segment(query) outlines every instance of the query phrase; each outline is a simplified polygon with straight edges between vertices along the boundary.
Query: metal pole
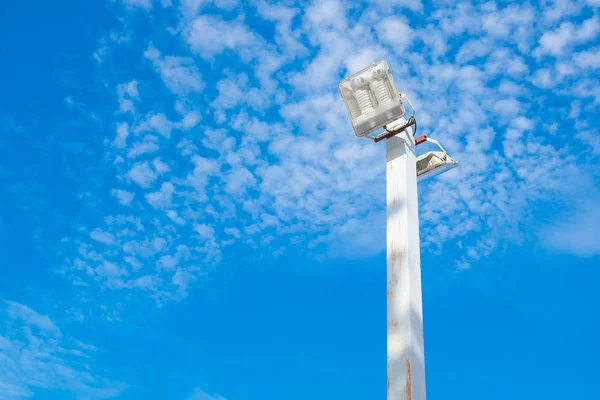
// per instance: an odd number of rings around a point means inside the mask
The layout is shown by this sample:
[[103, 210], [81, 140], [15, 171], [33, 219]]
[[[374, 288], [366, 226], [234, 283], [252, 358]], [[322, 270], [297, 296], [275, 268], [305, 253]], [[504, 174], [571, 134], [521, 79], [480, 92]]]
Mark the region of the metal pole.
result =
[[387, 341], [388, 373], [388, 400], [422, 400], [426, 399], [421, 283], [417, 187], [415, 144], [411, 128], [386, 140], [387, 241]]

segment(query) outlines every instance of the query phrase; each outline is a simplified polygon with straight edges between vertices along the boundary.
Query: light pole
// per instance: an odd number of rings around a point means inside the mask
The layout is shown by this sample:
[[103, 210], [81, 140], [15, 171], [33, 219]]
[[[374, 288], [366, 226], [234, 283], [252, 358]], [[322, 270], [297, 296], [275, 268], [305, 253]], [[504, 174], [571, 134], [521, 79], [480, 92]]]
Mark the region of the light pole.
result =
[[[387, 382], [388, 400], [426, 400], [420, 256], [417, 181], [450, 169], [457, 164], [437, 142], [424, 136], [415, 140], [413, 129], [417, 127], [414, 115], [407, 121], [404, 117], [405, 111], [402, 99], [406, 99], [408, 104], [412, 107], [406, 96], [399, 94], [386, 62], [380, 61], [342, 81], [339, 87], [352, 121], [353, 128], [357, 136], [371, 139], [376, 142], [386, 139], [386, 188], [387, 222]], [[441, 151], [429, 152], [417, 158], [415, 146], [426, 141], [432, 142], [440, 147]], [[376, 135], [370, 134], [382, 128], [382, 132]]]

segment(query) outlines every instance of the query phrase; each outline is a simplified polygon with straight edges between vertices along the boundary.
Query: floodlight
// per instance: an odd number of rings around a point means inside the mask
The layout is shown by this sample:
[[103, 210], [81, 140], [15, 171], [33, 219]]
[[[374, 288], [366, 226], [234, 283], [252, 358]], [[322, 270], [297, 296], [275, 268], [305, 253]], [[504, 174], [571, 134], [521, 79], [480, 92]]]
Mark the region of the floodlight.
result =
[[417, 145], [426, 141], [436, 144], [442, 151], [430, 151], [418, 157], [416, 161], [417, 175], [417, 180], [421, 181], [440, 174], [449, 170], [457, 166], [458, 162], [448, 155], [439, 142], [426, 136], [423, 136], [417, 139]]
[[[371, 139], [376, 143], [390, 138], [404, 132], [407, 128], [412, 127], [412, 137], [416, 135], [416, 128], [415, 109], [406, 95], [399, 93], [396, 86], [386, 61], [382, 60], [339, 82], [339, 88], [350, 117], [356, 136]], [[439, 174], [458, 166], [458, 162], [448, 155], [442, 146], [435, 140], [423, 136], [415, 140], [417, 145], [426, 141], [436, 144], [442, 151], [429, 151], [416, 159], [418, 182]], [[408, 120], [404, 119], [405, 109], [402, 100], [406, 100], [412, 111], [412, 115]], [[372, 136], [372, 132], [383, 127], [383, 132]]]
[[372, 132], [404, 116], [405, 110], [387, 63], [384, 59], [339, 82], [339, 88], [349, 114], [355, 133], [358, 137], [367, 137]]

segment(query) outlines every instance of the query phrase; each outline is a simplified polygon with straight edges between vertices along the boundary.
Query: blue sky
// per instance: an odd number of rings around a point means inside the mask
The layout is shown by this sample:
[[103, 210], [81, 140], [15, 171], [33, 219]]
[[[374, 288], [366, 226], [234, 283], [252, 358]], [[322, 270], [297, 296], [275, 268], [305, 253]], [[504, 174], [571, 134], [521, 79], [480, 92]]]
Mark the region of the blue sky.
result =
[[600, 242], [600, 138], [597, 125], [600, 100], [600, 21], [598, 0], [543, 2], [428, 2], [397, 0], [350, 3], [336, 1], [112, 0], [93, 2], [10, 2], [0, 13], [2, 61], [0, 65], [0, 197], [0, 399], [171, 399], [200, 400], [384, 398], [386, 377], [384, 145], [356, 139], [337, 89], [338, 80], [380, 59], [387, 59], [399, 89], [415, 103], [420, 132], [438, 138], [461, 166], [419, 187], [427, 392], [430, 398], [466, 399], [599, 398], [597, 359], [600, 352], [599, 280]]

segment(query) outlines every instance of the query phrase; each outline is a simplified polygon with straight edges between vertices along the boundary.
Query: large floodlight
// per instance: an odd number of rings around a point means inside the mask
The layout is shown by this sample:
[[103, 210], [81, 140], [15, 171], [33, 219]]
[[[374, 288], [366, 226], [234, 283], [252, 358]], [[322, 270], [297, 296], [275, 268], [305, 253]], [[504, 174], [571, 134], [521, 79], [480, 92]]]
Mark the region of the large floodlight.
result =
[[338, 85], [351, 119], [355, 134], [360, 137], [368, 136], [372, 132], [404, 116], [405, 110], [386, 61], [382, 60], [345, 79]]

